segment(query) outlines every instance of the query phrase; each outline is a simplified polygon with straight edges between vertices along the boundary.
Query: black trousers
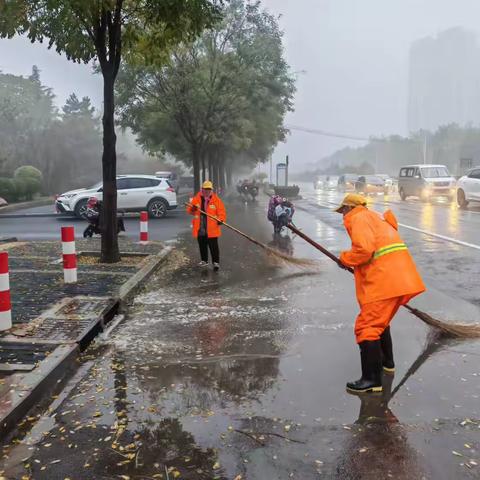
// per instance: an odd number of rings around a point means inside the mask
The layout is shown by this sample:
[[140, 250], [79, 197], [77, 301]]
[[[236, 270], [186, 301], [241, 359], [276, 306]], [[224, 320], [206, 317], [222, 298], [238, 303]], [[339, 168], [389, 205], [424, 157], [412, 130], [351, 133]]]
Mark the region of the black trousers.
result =
[[218, 241], [218, 238], [209, 238], [205, 236], [199, 236], [198, 241], [200, 252], [201, 260], [207, 262], [208, 262], [208, 249], [210, 249], [211, 258], [213, 263], [219, 263], [220, 257]]

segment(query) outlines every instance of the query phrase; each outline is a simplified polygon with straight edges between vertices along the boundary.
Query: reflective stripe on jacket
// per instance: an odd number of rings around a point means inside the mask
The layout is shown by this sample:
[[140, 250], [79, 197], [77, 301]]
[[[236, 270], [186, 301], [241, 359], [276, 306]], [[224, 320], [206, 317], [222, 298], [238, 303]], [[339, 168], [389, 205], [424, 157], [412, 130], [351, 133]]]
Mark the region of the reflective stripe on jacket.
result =
[[[200, 211], [202, 202], [201, 199], [201, 193], [199, 193], [188, 202], [197, 207], [197, 211], [191, 208], [193, 207], [187, 206], [187, 212], [193, 216], [192, 223], [192, 233], [195, 238], [197, 238], [200, 229], [201, 217]], [[215, 217], [222, 222], [226, 221], [226, 211], [223, 202], [216, 194], [212, 193], [212, 196], [209, 202], [207, 213]], [[217, 221], [207, 216], [207, 234], [208, 238], [216, 238], [221, 236], [221, 229]]]
[[425, 291], [425, 287], [407, 247], [397, 231], [398, 225], [395, 217], [391, 211], [387, 211], [383, 216], [369, 210], [365, 207], [360, 206], [355, 208], [344, 217], [344, 224], [352, 241], [351, 250], [342, 252], [340, 258], [343, 264], [354, 268], [357, 299], [360, 305], [395, 297], [405, 296], [405, 302], [417, 295]]

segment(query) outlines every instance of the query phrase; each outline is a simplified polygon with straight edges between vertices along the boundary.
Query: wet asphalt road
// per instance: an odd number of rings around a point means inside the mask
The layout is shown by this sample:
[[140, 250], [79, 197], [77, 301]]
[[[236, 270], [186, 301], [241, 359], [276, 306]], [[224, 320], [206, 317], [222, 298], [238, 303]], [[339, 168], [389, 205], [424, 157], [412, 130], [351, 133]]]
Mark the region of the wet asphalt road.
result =
[[[16, 237], [20, 240], [52, 240], [60, 238], [61, 226], [74, 226], [76, 238], [81, 238], [84, 230], [87, 226], [87, 222], [73, 217], [59, 216], [58, 218], [52, 217], [3, 218], [0, 217], [0, 237]], [[179, 231], [184, 231], [188, 229], [188, 222], [182, 208], [179, 207], [175, 210], [169, 211], [166, 217], [162, 219], [150, 219], [149, 224], [149, 233], [152, 240], [165, 241], [176, 237]], [[124, 219], [126, 232], [121, 234], [137, 240], [140, 234], [139, 216], [134, 217], [128, 217]], [[20, 210], [12, 213], [31, 214], [54, 214], [54, 209], [53, 205], [32, 208]]]
[[[76, 376], [42, 416], [29, 419], [5, 446], [1, 468], [6, 478], [59, 479], [269, 479], [435, 479], [480, 478], [480, 341], [451, 342], [434, 340], [421, 322], [402, 310], [392, 324], [397, 370], [395, 378], [385, 377], [385, 395], [360, 398], [345, 393], [345, 382], [359, 375], [359, 360], [352, 327], [357, 308], [351, 276], [320, 256], [299, 238], [284, 239], [277, 247], [319, 261], [312, 269], [298, 270], [276, 264], [245, 241], [227, 233], [221, 241], [223, 267], [219, 274], [195, 268], [198, 253], [187, 233], [179, 233], [177, 253], [126, 312], [124, 322], [88, 349]], [[388, 201], [404, 226], [402, 231], [430, 290], [413, 304], [441, 318], [464, 321], [478, 321], [480, 250], [457, 241], [475, 244], [480, 218], [475, 212], [462, 212], [447, 206], [394, 201]], [[338, 215], [329, 208], [341, 198], [336, 192], [305, 191], [303, 200], [297, 202], [296, 225], [335, 253], [349, 245]], [[265, 219], [265, 199], [254, 205], [230, 205], [230, 222], [266, 242], [272, 241], [271, 230]], [[375, 200], [375, 208], [384, 209], [383, 198]]]

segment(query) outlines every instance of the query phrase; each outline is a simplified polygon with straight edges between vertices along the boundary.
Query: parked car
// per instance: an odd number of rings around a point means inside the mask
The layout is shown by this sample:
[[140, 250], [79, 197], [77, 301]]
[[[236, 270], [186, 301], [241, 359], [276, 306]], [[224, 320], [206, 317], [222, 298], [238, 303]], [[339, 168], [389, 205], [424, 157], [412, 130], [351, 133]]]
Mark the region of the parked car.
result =
[[[117, 205], [118, 209], [127, 212], [141, 211], [146, 210], [152, 218], [161, 218], [166, 216], [168, 211], [177, 208], [177, 199], [175, 190], [167, 179], [146, 175], [122, 175], [117, 177]], [[102, 182], [100, 182], [88, 188], [69, 191], [58, 196], [55, 201], [57, 212], [71, 214], [83, 219], [86, 213], [88, 200], [91, 197], [95, 197], [102, 201], [103, 193]]]
[[385, 182], [381, 177], [373, 175], [367, 175], [365, 176], [360, 176], [355, 184], [355, 188], [356, 192], [366, 194], [387, 194], [388, 192]]
[[337, 184], [337, 188], [338, 190], [343, 192], [350, 191], [355, 191], [355, 184], [358, 180], [359, 179], [359, 175], [355, 174], [344, 174], [339, 177]]
[[455, 179], [449, 172], [445, 165], [433, 165], [426, 164], [422, 165], [413, 165], [405, 166], [400, 169], [398, 187], [399, 194], [402, 200], [406, 200], [410, 196], [414, 196], [418, 197], [424, 201], [434, 197], [445, 197], [450, 201], [454, 199], [456, 190], [456, 183]]
[[178, 194], [180, 186], [180, 181], [179, 177], [176, 172], [164, 171], [157, 171], [159, 172], [155, 172], [155, 176], [161, 178], [168, 180], [170, 184], [175, 190], [176, 193]]
[[457, 201], [460, 208], [466, 208], [471, 201], [480, 202], [480, 166], [477, 166], [469, 171], [462, 177], [458, 180], [457, 185]]

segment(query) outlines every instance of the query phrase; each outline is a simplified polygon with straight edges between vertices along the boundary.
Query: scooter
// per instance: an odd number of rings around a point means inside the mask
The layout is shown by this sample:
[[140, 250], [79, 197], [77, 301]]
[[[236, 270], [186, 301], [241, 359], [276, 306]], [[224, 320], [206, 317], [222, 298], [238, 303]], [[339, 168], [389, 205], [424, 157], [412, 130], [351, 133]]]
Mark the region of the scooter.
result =
[[[86, 217], [88, 224], [86, 228], [83, 233], [83, 238], [91, 238], [95, 235], [101, 235], [102, 231], [101, 222], [101, 217], [102, 203], [96, 198], [93, 197], [88, 200], [87, 206]], [[122, 218], [117, 218], [117, 233], [125, 232], [125, 228], [124, 223]]]

